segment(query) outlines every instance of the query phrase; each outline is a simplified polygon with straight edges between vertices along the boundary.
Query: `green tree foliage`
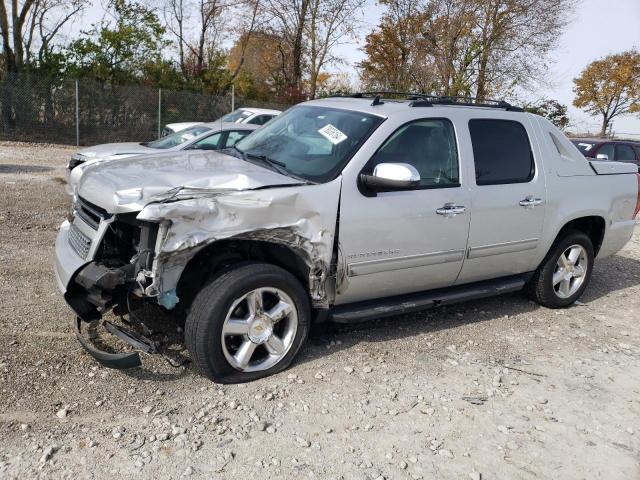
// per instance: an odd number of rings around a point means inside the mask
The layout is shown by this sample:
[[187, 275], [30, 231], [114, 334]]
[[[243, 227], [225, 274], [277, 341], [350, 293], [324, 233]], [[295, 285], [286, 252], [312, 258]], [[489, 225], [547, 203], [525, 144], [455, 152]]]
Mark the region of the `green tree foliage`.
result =
[[569, 125], [569, 118], [567, 112], [567, 106], [562, 104], [556, 100], [552, 99], [543, 99], [537, 103], [525, 105], [525, 111], [539, 115], [544, 117], [551, 121], [555, 126], [563, 130]]
[[143, 81], [145, 71], [153, 71], [157, 74], [163, 72], [161, 56], [166, 43], [163, 39], [165, 30], [155, 12], [141, 3], [124, 0], [110, 0], [109, 8], [113, 15], [113, 20], [106, 19], [92, 26], [90, 30], [83, 32], [81, 37], [70, 44], [66, 51], [69, 61], [69, 72], [78, 77], [87, 77], [114, 84], [139, 83]]

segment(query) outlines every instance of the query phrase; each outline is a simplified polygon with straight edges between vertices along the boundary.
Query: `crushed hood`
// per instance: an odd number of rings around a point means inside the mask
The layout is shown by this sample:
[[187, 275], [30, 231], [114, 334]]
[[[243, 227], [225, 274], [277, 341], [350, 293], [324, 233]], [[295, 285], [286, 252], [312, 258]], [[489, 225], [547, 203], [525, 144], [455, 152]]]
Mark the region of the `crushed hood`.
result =
[[78, 183], [77, 192], [80, 196], [112, 213], [138, 212], [150, 201], [172, 197], [179, 190], [197, 192], [206, 194], [248, 190], [265, 187], [301, 184], [299, 180], [286, 176], [238, 158], [218, 152], [194, 151], [184, 151], [134, 157], [115, 162], [94, 163], [84, 170]]
[[129, 142], [125, 143], [114, 143], [102, 144], [81, 150], [77, 153], [89, 159], [103, 158], [115, 155], [128, 155], [147, 154], [157, 152], [157, 150], [147, 147], [135, 142]]

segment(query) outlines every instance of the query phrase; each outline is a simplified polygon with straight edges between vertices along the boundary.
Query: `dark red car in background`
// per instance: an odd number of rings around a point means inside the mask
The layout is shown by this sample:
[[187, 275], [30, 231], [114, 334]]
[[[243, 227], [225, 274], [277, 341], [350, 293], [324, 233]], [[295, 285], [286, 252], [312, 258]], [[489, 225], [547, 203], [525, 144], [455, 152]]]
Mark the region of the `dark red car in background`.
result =
[[633, 163], [637, 165], [640, 172], [640, 142], [625, 140], [597, 139], [587, 138], [572, 138], [571, 141], [585, 156], [590, 158]]

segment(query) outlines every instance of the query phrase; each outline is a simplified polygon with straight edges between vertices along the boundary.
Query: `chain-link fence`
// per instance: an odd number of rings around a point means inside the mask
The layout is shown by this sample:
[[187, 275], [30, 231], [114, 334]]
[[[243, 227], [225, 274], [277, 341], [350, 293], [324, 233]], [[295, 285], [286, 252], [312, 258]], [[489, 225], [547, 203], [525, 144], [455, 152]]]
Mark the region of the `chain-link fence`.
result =
[[65, 144], [91, 145], [111, 142], [144, 141], [158, 137], [163, 125], [176, 122], [213, 121], [232, 110], [232, 106], [271, 108], [283, 110], [289, 107], [281, 104], [258, 102], [228, 95], [222, 96], [207, 95], [184, 91], [175, 91], [142, 86], [113, 86], [90, 80], [71, 80], [55, 81], [27, 75], [12, 75], [0, 80], [0, 139], [8, 140]]

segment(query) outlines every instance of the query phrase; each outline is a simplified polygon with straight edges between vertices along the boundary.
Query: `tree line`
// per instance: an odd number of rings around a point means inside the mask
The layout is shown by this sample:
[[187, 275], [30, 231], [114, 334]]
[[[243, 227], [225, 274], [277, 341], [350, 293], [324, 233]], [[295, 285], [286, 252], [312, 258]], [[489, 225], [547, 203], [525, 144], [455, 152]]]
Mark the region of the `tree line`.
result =
[[53, 78], [88, 78], [111, 84], [137, 84], [214, 94], [226, 94], [233, 84], [242, 94], [254, 98], [290, 103], [321, 94], [327, 87], [328, 75], [324, 72], [328, 66], [342, 63], [336, 47], [355, 38], [366, 0], [106, 0], [103, 17], [68, 41], [62, 34], [91, 4], [90, 0], [0, 0], [0, 31], [2, 42], [0, 69], [3, 75], [25, 73]]
[[[346, 75], [327, 73], [345, 62], [340, 53], [340, 46], [356, 40], [363, 29], [364, 12], [372, 0], [104, 0], [102, 17], [78, 30], [70, 39], [66, 34], [93, 2], [85, 0], [0, 0], [1, 78], [22, 74], [54, 80], [71, 78], [88, 79], [110, 85], [141, 85], [219, 95], [227, 94], [233, 86], [240, 95], [258, 100], [292, 103], [309, 98], [353, 90], [353, 80]], [[476, 97], [480, 99], [512, 97], [543, 88], [554, 80], [548, 78], [551, 57], [580, 0], [378, 0], [384, 11], [377, 25], [365, 36], [362, 50], [366, 57], [357, 66], [360, 89], [422, 92], [437, 95]], [[592, 62], [574, 82], [575, 106], [602, 118], [602, 134], [617, 116], [640, 110], [640, 55], [634, 49]], [[526, 107], [549, 118], [560, 127], [568, 126], [567, 107], [552, 99], [545, 98]]]

